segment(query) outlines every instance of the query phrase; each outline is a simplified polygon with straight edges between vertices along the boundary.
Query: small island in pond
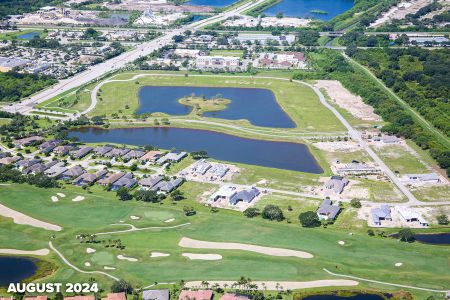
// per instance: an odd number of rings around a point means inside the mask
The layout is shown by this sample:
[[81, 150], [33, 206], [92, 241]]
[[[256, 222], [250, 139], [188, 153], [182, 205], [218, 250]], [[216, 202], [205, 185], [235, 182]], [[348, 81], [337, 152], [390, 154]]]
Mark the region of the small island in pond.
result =
[[320, 14], [324, 15], [328, 14], [328, 12], [323, 10], [315, 9], [314, 10], [310, 10], [310, 13], [316, 14]]
[[231, 104], [231, 100], [223, 98], [219, 95], [209, 99], [201, 96], [190, 95], [192, 96], [186, 96], [177, 100], [180, 104], [192, 107], [192, 114], [200, 115], [205, 112], [218, 111], [225, 109], [230, 102]]

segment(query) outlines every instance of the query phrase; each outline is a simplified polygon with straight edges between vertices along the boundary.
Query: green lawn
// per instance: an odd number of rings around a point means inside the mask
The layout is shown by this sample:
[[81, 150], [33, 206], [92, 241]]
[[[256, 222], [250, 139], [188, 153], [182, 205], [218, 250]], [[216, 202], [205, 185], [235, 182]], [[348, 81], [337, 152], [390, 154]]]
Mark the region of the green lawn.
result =
[[17, 37], [20, 36], [20, 35], [32, 32], [39, 32], [41, 38], [44, 38], [46, 35], [43, 30], [37, 29], [28, 29], [24, 30], [20, 30], [11, 32], [0, 33], [0, 40], [9, 40], [16, 39], [23, 40]]
[[[70, 262], [82, 269], [103, 270], [103, 266], [114, 266], [118, 269], [107, 272], [142, 286], [157, 282], [167, 282], [183, 280], [234, 280], [244, 275], [256, 280], [296, 280], [335, 279], [321, 269], [326, 268], [340, 273], [396, 283], [439, 289], [449, 288], [448, 248], [416, 243], [406, 244], [394, 240], [369, 237], [358, 222], [348, 222], [353, 211], [344, 211], [341, 223], [327, 228], [307, 229], [301, 228], [295, 219], [299, 212], [312, 209], [316, 206], [315, 201], [294, 202], [281, 196], [272, 196], [257, 205], [284, 201], [279, 204], [293, 223], [264, 221], [260, 218], [247, 219], [239, 212], [220, 210], [217, 214], [196, 202], [206, 190], [210, 190], [212, 186], [186, 182], [182, 187], [187, 199], [175, 204], [168, 200], [161, 204], [150, 204], [133, 201], [123, 202], [116, 199], [114, 193], [108, 193], [95, 186], [93, 195], [75, 187], [68, 187], [63, 190], [45, 190], [23, 185], [2, 186], [0, 190], [0, 203], [39, 219], [60, 225], [65, 229], [57, 233], [16, 225], [2, 219], [0, 247], [32, 249], [45, 247], [51, 233], [55, 235], [54, 244]], [[177, 246], [181, 237], [220, 242], [237, 242], [302, 250], [312, 253], [316, 257], [309, 259], [281, 258], [241, 251], [186, 249]], [[94, 233], [129, 228], [124, 226], [110, 226], [122, 220], [138, 227], [153, 226], [168, 226], [191, 222], [187, 226], [176, 229], [158, 229], [127, 233], [99, 236], [100, 240], [120, 239], [125, 246], [124, 250], [106, 248], [103, 243], [95, 244], [80, 244], [75, 236], [80, 233]], [[95, 277], [104, 289], [108, 289], [109, 280], [101, 275], [82, 275], [62, 264], [53, 254], [48, 258], [60, 265], [58, 272], [45, 281], [63, 281], [86, 280], [90, 277]], [[220, 253], [224, 259], [217, 261], [191, 261], [181, 256], [182, 252], [199, 253]], [[187, 204], [195, 206], [197, 213], [194, 217], [185, 217], [182, 213], [182, 207]], [[149, 258], [150, 251], [166, 252], [172, 255], [164, 258]], [[67, 196], [54, 204], [49, 197], [57, 192], [63, 192]], [[87, 200], [75, 203], [69, 200], [80, 192], [85, 194]], [[118, 254], [136, 258], [139, 262], [129, 262], [116, 259]], [[86, 254], [86, 247], [97, 249], [96, 254]], [[404, 262], [403, 268], [394, 268], [395, 262]], [[141, 220], [130, 220], [131, 215], [141, 216]], [[293, 206], [293, 212], [287, 212], [287, 205]], [[340, 240], [346, 241], [345, 247], [337, 244]], [[163, 223], [170, 218], [176, 219], [171, 223]], [[93, 266], [85, 267], [84, 262], [90, 262]], [[362, 286], [377, 287], [370, 283]]]
[[241, 50], [211, 50], [210, 53], [211, 56], [230, 56], [241, 57], [241, 59], [243, 55], [243, 51]]
[[401, 175], [413, 173], [425, 173], [429, 172], [426, 167], [417, 156], [406, 150], [403, 146], [399, 145], [391, 145], [385, 146], [379, 149], [376, 148], [374, 149], [380, 157], [391, 169], [391, 170], [399, 172]]

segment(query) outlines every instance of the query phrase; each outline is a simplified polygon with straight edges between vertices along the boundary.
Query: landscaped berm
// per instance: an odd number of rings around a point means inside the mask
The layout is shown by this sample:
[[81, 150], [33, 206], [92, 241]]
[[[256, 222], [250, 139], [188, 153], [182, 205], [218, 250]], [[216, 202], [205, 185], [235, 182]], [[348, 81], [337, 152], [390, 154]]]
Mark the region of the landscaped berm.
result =
[[[145, 286], [158, 282], [213, 280], [232, 281], [245, 275], [256, 281], [285, 282], [300, 282], [320, 280], [330, 280], [328, 285], [353, 285], [358, 283], [358, 288], [376, 288], [386, 290], [399, 290], [395, 287], [335, 276], [326, 271], [368, 279], [435, 290], [449, 288], [448, 248], [416, 243], [401, 243], [393, 239], [370, 237], [362, 227], [306, 229], [301, 227], [298, 222], [270, 221], [259, 218], [250, 219], [235, 211], [222, 210], [215, 212], [197, 202], [204, 192], [211, 189], [211, 185], [187, 182], [180, 188], [186, 197], [183, 201], [173, 203], [169, 198], [157, 204], [134, 201], [120, 201], [100, 187], [93, 186], [90, 193], [68, 185], [63, 189], [42, 189], [20, 184], [2, 186], [0, 190], [0, 203], [12, 210], [18, 211], [41, 222], [60, 226], [62, 231], [56, 231], [39, 223], [15, 224], [12, 218], [0, 217], [2, 237], [13, 237], [0, 239], [0, 248], [11, 248], [25, 250], [49, 249], [49, 240], [54, 248], [44, 258], [58, 264], [58, 270], [44, 281], [87, 282], [92, 276], [106, 289], [113, 282], [112, 278], [101, 273], [93, 274], [79, 271], [100, 271], [117, 278], [124, 278], [136, 285]], [[187, 217], [183, 212], [183, 206], [192, 206], [197, 214]], [[61, 197], [58, 202], [53, 202], [50, 197], [62, 193], [67, 197]], [[429, 295], [433, 292], [410, 290], [417, 295]], [[84, 201], [71, 201], [79, 196], [85, 197]], [[294, 213], [298, 213], [298, 208], [293, 206]], [[399, 262], [403, 262], [401, 267], [394, 266]], [[92, 238], [82, 238], [93, 234]], [[292, 286], [305, 286], [299, 283]], [[55, 249], [62, 257], [57, 256]]]

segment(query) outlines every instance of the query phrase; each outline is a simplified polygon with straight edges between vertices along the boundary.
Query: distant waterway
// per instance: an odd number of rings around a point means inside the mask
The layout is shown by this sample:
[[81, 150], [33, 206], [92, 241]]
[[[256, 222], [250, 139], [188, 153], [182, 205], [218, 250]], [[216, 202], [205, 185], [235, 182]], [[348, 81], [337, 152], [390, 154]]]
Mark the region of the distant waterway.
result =
[[447, 233], [443, 233], [425, 234], [414, 234], [414, 237], [416, 241], [423, 243], [433, 244], [440, 245], [450, 245], [450, 234], [448, 231]]
[[[327, 21], [343, 13], [352, 8], [354, 4], [354, 0], [282, 0], [282, 1], [268, 8], [264, 13], [269, 16], [274, 16], [279, 13], [283, 13], [284, 16], [292, 17], [311, 18]], [[319, 13], [314, 13], [314, 11], [321, 12]]]
[[186, 115], [191, 111], [191, 107], [180, 104], [178, 100], [187, 96], [203, 97], [209, 99], [218, 96], [232, 101], [224, 110], [210, 112], [205, 112], [202, 116], [233, 120], [247, 119], [251, 124], [258, 126], [278, 128], [295, 128], [295, 124], [285, 111], [279, 105], [273, 92], [269, 89], [253, 88], [213, 87], [171, 86], [143, 86], [139, 92], [139, 106], [137, 114], [160, 112], [172, 115]]
[[151, 145], [159, 147], [163, 149], [170, 149], [175, 148], [179, 150], [184, 150], [189, 152], [203, 150], [207, 152], [210, 157], [219, 160], [289, 170], [319, 174], [324, 172], [314, 158], [306, 145], [298, 143], [278, 142], [249, 139], [239, 137], [210, 131], [179, 128], [169, 128], [147, 127], [145, 128], [121, 128], [108, 130], [96, 128], [83, 128], [71, 131], [68, 137], [77, 137], [81, 142], [96, 143], [101, 142], [134, 145], [138, 146]]
[[186, 3], [186, 4], [191, 5], [211, 6], [216, 7], [224, 7], [232, 4], [235, 2], [237, 2], [237, 0], [191, 0]]
[[17, 283], [22, 281], [34, 275], [37, 271], [37, 267], [33, 260], [29, 258], [12, 256], [0, 256], [0, 287], [6, 286], [10, 283]]
[[22, 39], [31, 40], [37, 36], [40, 36], [40, 33], [38, 32], [27, 32], [29, 33], [25, 33], [17, 36], [18, 39]]

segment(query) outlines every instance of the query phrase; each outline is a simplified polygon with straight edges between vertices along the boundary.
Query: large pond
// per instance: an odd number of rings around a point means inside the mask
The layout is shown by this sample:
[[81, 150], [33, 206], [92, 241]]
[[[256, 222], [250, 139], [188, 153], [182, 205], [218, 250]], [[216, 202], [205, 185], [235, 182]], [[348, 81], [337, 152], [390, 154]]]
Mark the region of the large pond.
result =
[[40, 33], [38, 32], [27, 32], [29, 33], [25, 33], [17, 36], [18, 39], [22, 39], [31, 40], [35, 37], [38, 36], [40, 36]]
[[270, 7], [263, 13], [267, 15], [273, 16], [280, 12], [285, 16], [293, 17], [312, 18], [328, 21], [337, 16], [352, 8], [354, 4], [354, 0], [282, 0], [282, 1], [273, 6]]
[[237, 0], [191, 0], [186, 3], [186, 4], [191, 5], [200, 5], [207, 6], [220, 7], [224, 7], [233, 4], [233, 3], [239, 1]]
[[242, 138], [234, 136], [210, 131], [178, 128], [158, 128], [151, 127], [147, 128], [125, 128], [105, 130], [97, 128], [83, 128], [69, 132], [70, 137], [78, 137], [80, 141], [93, 143], [96, 142], [103, 142], [125, 144], [142, 146], [143, 145], [150, 145], [157, 146], [164, 149], [170, 149], [175, 148], [179, 150], [185, 150], [189, 152], [202, 150], [207, 151], [210, 157], [220, 160], [290, 170], [319, 174], [323, 171], [309, 151], [305, 144], [266, 141]]
[[0, 286], [6, 286], [10, 283], [17, 283], [21, 281], [34, 275], [37, 271], [37, 267], [32, 259], [22, 257], [0, 256]]
[[309, 296], [305, 298], [302, 299], [305, 300], [383, 300], [384, 298], [380, 296], [371, 294], [361, 294], [353, 296], [347, 297], [331, 295], [321, 295]]
[[296, 125], [283, 109], [279, 105], [273, 92], [269, 89], [251, 88], [215, 87], [156, 86], [145, 86], [140, 89], [139, 94], [139, 101], [140, 105], [137, 112], [138, 114], [160, 112], [172, 115], [186, 115], [191, 111], [191, 107], [183, 105], [178, 102], [179, 99], [188, 96], [204, 97], [210, 99], [217, 96], [231, 100], [231, 102], [224, 110], [204, 113], [203, 116], [234, 120], [246, 119], [252, 124], [258, 126], [282, 128], [294, 128]]

